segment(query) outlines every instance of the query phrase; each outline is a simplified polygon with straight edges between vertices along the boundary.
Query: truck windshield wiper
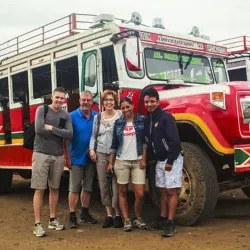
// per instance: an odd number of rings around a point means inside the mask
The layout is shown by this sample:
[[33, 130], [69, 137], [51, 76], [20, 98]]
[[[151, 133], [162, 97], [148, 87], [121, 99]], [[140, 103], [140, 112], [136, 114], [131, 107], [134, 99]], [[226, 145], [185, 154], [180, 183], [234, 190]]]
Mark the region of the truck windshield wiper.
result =
[[179, 57], [178, 64], [179, 62], [179, 67], [181, 71], [181, 75], [183, 75], [183, 64], [181, 52], [179, 51], [178, 55]]
[[184, 69], [188, 69], [187, 68], [190, 64], [193, 57], [193, 53], [191, 54], [190, 55]]

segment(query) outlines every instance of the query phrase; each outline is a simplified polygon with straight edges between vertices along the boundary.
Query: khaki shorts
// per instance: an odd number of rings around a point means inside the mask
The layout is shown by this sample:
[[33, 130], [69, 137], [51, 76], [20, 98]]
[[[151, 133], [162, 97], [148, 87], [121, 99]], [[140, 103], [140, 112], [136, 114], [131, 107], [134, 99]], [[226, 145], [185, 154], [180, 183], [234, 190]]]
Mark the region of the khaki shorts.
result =
[[133, 184], [145, 184], [146, 174], [146, 169], [142, 169], [139, 167], [140, 165], [141, 160], [124, 160], [116, 159], [114, 170], [117, 177], [117, 183], [120, 184], [128, 184], [130, 179], [130, 174], [131, 176], [131, 180]]
[[82, 191], [91, 192], [92, 192], [93, 188], [93, 182], [96, 172], [96, 167], [94, 164], [90, 164], [85, 166], [80, 166], [72, 165], [72, 169], [70, 170], [69, 187], [69, 191], [72, 192], [80, 192], [82, 188]]
[[32, 159], [32, 167], [31, 188], [34, 189], [45, 189], [47, 188], [47, 184], [51, 187], [57, 190], [60, 186], [61, 177], [64, 169], [64, 156], [58, 156], [48, 155], [41, 153], [37, 152], [33, 152]]

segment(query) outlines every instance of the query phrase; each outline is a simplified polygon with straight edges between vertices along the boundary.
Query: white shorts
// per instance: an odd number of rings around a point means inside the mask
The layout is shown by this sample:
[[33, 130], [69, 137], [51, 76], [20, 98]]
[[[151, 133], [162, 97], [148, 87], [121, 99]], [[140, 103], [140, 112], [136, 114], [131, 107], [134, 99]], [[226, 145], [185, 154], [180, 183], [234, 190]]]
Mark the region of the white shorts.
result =
[[178, 158], [174, 161], [171, 171], [165, 171], [165, 167], [167, 160], [167, 159], [164, 161], [157, 161], [156, 167], [156, 171], [155, 182], [156, 187], [169, 189], [174, 188], [180, 188], [182, 184], [182, 178], [183, 160], [183, 156], [180, 154]]

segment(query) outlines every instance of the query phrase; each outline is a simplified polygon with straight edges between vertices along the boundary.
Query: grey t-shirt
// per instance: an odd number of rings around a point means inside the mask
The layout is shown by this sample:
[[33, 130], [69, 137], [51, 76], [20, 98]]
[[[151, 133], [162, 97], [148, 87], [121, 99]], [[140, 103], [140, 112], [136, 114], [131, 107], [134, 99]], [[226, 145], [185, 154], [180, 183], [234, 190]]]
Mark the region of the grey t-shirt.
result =
[[[56, 112], [48, 106], [48, 112], [44, 120], [44, 106], [39, 106], [36, 112], [35, 123], [35, 130], [36, 134], [34, 142], [34, 151], [42, 153], [49, 155], [59, 156], [63, 155], [63, 140], [66, 139], [70, 140], [73, 135], [73, 131], [71, 119], [70, 114], [63, 110]], [[47, 130], [44, 126], [46, 124], [53, 126], [52, 131]]]

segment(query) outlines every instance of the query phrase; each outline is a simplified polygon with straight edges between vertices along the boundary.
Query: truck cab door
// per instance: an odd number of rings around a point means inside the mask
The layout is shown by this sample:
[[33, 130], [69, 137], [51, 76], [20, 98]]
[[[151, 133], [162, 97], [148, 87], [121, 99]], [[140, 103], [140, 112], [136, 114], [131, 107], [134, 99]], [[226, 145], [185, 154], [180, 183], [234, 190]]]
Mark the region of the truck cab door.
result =
[[98, 76], [98, 56], [97, 49], [95, 49], [90, 51], [84, 52], [80, 58], [81, 62], [80, 63], [81, 67], [80, 88], [80, 92], [84, 91], [85, 90], [92, 92], [94, 101], [93, 110], [98, 110], [99, 97], [98, 94], [101, 90], [98, 90], [98, 82], [100, 82], [100, 80]]

